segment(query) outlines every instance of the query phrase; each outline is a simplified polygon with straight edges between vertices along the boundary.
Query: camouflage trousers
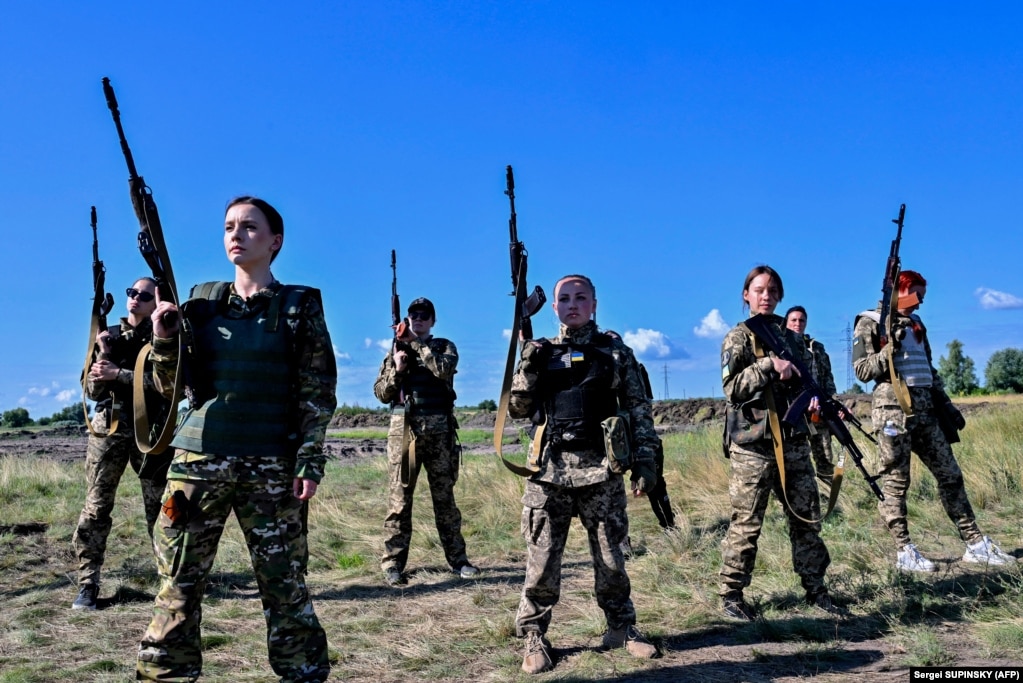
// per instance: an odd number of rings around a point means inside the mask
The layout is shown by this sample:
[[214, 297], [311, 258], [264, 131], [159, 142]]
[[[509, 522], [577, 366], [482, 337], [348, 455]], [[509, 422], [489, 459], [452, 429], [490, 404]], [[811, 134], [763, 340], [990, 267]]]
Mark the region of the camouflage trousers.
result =
[[274, 484], [170, 479], [154, 538], [162, 586], [155, 600], [154, 615], [140, 643], [137, 667], [138, 680], [169, 681], [193, 681], [202, 673], [202, 649], [200, 635], [201, 603], [222, 532], [232, 509], [241, 526], [251, 558], [266, 621], [269, 659], [275, 673], [284, 681], [326, 681], [329, 671], [326, 635], [317, 618], [305, 582], [308, 551], [305, 526], [308, 504], [293, 497], [290, 482]]
[[[750, 584], [758, 549], [758, 541], [772, 491], [782, 505], [787, 518], [793, 569], [800, 576], [803, 589], [814, 592], [824, 587], [824, 574], [830, 562], [829, 552], [820, 536], [821, 523], [809, 523], [798, 519], [784, 502], [777, 464], [771, 445], [767, 442], [762, 453], [732, 444], [729, 449], [731, 468], [729, 491], [731, 514], [729, 527], [721, 546], [723, 565], [720, 574], [719, 594], [725, 596], [739, 592]], [[820, 499], [806, 439], [795, 439], [786, 443], [784, 457], [788, 502], [802, 518], [813, 520], [820, 517]]]
[[[72, 538], [72, 545], [78, 561], [78, 584], [98, 584], [112, 522], [111, 516], [119, 483], [129, 463], [136, 472], [140, 467], [144, 456], [137, 449], [133, 433], [125, 429], [106, 437], [88, 436], [86, 461], [86, 500]], [[150, 538], [160, 510], [161, 498], [166, 482], [165, 476], [158, 479], [140, 479], [144, 510]], [[107, 430], [106, 421], [101, 415], [94, 420], [94, 428], [102, 433]]]
[[466, 545], [461, 530], [462, 518], [454, 496], [454, 487], [458, 479], [460, 454], [454, 443], [454, 433], [450, 430], [419, 434], [415, 440], [416, 465], [409, 475], [408, 487], [402, 486], [400, 477], [402, 434], [399, 420], [392, 420], [388, 443], [389, 490], [388, 512], [383, 525], [385, 530], [384, 553], [381, 559], [381, 570], [396, 569], [400, 572], [404, 570], [407, 563], [412, 536], [413, 497], [420, 472], [425, 469], [431, 496], [436, 528], [448, 564], [455, 570], [467, 563]]
[[[954, 522], [961, 537], [966, 543], [971, 544], [983, 539], [976, 522], [974, 512], [967, 496], [962, 472], [933, 412], [934, 408], [929, 389], [911, 389], [913, 416], [907, 417], [898, 405], [875, 405], [872, 412], [872, 420], [878, 431], [879, 468], [885, 500], [878, 503], [880, 514], [899, 550], [911, 541], [907, 521], [907, 493], [910, 483], [910, 455], [914, 451], [935, 478], [941, 503], [948, 517]], [[883, 428], [889, 421], [896, 432], [894, 436], [884, 434]]]
[[526, 482], [521, 523], [521, 530], [527, 545], [527, 564], [525, 581], [516, 616], [516, 633], [520, 638], [532, 629], [546, 634], [552, 617], [552, 612], [560, 597], [562, 560], [572, 517], [577, 514], [587, 534], [594, 571], [594, 590], [598, 605], [603, 610], [609, 628], [616, 629], [635, 624], [636, 615], [631, 596], [631, 587], [621, 546], [628, 534], [627, 502], [623, 476], [612, 475], [607, 481], [578, 488], [569, 488], [530, 480]]

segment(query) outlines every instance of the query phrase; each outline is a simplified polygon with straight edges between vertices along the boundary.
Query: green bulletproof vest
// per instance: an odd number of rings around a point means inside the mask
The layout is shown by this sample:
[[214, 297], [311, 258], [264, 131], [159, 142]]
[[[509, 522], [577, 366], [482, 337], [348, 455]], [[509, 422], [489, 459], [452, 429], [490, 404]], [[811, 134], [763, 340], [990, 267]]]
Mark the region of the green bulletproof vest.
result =
[[316, 292], [307, 287], [281, 286], [267, 305], [242, 315], [227, 308], [230, 283], [206, 283], [195, 287], [182, 312], [190, 325], [194, 352], [189, 359], [189, 377], [202, 401], [186, 412], [171, 443], [173, 447], [198, 453], [228, 456], [276, 457], [293, 455], [299, 446], [295, 410], [295, 391], [297, 376], [294, 334], [305, 297]]

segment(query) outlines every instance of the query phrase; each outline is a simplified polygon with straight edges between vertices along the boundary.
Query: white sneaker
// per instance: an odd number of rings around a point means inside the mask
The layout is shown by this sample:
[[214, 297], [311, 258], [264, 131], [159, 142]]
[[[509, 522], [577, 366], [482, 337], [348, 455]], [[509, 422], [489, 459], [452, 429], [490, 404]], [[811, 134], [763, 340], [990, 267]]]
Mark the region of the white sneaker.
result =
[[981, 540], [971, 545], [967, 545], [967, 550], [962, 559], [964, 562], [982, 564], [990, 566], [1001, 566], [1016, 563], [1016, 558], [1002, 551], [988, 536], [984, 536]]
[[914, 544], [910, 543], [897, 553], [897, 568], [904, 571], [927, 572], [933, 572], [937, 571], [937, 567], [934, 563], [923, 556]]

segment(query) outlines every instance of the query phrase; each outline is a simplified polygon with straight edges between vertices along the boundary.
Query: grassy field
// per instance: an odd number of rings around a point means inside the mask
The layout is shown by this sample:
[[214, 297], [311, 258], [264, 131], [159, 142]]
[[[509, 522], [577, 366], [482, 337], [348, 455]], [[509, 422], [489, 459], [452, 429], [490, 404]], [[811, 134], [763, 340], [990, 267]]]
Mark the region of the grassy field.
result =
[[[484, 571], [479, 581], [463, 581], [446, 570], [424, 481], [417, 497], [410, 584], [399, 590], [384, 586], [378, 569], [387, 474], [382, 456], [344, 466], [332, 463], [311, 508], [309, 585], [328, 636], [337, 681], [609, 681], [776, 681], [908, 680], [909, 665], [1019, 665], [1023, 660], [1023, 566], [992, 572], [958, 562], [964, 548], [941, 508], [933, 478], [915, 463], [909, 520], [916, 543], [941, 566], [937, 574], [902, 576], [893, 569], [894, 549], [859, 473], [849, 470], [838, 512], [824, 523], [824, 535], [833, 559], [828, 579], [834, 593], [852, 616], [838, 619], [802, 606], [798, 579], [792, 572], [782, 508], [771, 503], [749, 598], [761, 608], [763, 619], [742, 625], [720, 616], [715, 592], [720, 542], [727, 525], [727, 462], [720, 454], [720, 427], [666, 437], [666, 478], [680, 528], [662, 533], [644, 499], [630, 500], [631, 537], [637, 555], [628, 562], [640, 627], [660, 646], [665, 656], [650, 662], [596, 650], [605, 624], [592, 596], [592, 575], [583, 530], [575, 523], [564, 562], [563, 596], [548, 634], [559, 654], [555, 671], [533, 678], [520, 673], [521, 645], [512, 632], [522, 578], [524, 547], [519, 530], [523, 481], [505, 470], [492, 455], [467, 455], [457, 490], [471, 559]], [[48, 459], [0, 459], [0, 683], [132, 681], [136, 643], [149, 619], [157, 585], [135, 478], [126, 476], [119, 493], [98, 612], [82, 613], [68, 609], [77, 589], [70, 540], [84, 496], [82, 463], [61, 464]], [[1023, 402], [975, 411], [956, 450], [982, 530], [1017, 557], [1023, 555]], [[245, 546], [233, 523], [223, 538], [204, 605], [205, 679], [209, 681], [275, 681], [266, 659], [264, 622]]]

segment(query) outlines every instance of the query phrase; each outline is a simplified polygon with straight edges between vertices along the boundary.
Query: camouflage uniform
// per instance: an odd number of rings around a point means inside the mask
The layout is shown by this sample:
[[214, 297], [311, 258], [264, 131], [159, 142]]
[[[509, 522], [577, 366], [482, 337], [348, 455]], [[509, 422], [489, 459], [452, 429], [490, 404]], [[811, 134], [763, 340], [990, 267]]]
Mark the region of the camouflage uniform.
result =
[[[433, 407], [417, 407], [415, 400], [407, 402], [414, 392], [408, 384], [409, 369], [399, 374], [396, 370], [392, 353], [386, 354], [374, 385], [374, 393], [380, 401], [393, 405], [388, 440], [389, 497], [388, 512], [383, 525], [387, 533], [381, 567], [384, 572], [393, 569], [403, 573], [407, 562], [412, 533], [413, 497], [420, 469], [425, 468], [432, 500], [436, 527], [448, 563], [455, 571], [468, 564], [466, 545], [461, 532], [461, 515], [454, 497], [454, 487], [459, 475], [460, 451], [456, 441], [457, 423], [452, 411], [454, 399], [453, 381], [458, 361], [458, 353], [454, 344], [447, 339], [431, 336], [408, 342], [408, 361], [411, 369], [425, 369], [430, 376], [426, 381], [436, 384], [435, 390], [448, 395], [440, 398]], [[415, 444], [415, 467], [408, 475], [408, 486], [403, 486], [401, 480], [403, 436], [406, 418]]]
[[[594, 571], [596, 597], [610, 630], [621, 629], [635, 624], [636, 616], [621, 544], [628, 536], [627, 499], [623, 475], [610, 472], [603, 448], [571, 450], [566, 446], [555, 446], [545, 437], [538, 471], [526, 481], [521, 522], [521, 530], [527, 545], [527, 562], [525, 582], [516, 616], [516, 632], [521, 638], [530, 630], [546, 633], [561, 592], [561, 564], [572, 516], [576, 513], [587, 532]], [[613, 385], [620, 410], [628, 413], [631, 421], [631, 442], [634, 463], [644, 463], [653, 469], [657, 442], [650, 405], [636, 359], [631, 351], [622, 341], [597, 333], [596, 323], [590, 322], [579, 329], [571, 329], [562, 325], [554, 344], [569, 342], [578, 345], [593, 345], [600, 337], [613, 358]], [[532, 367], [524, 359], [513, 376], [509, 412], [515, 419], [531, 416], [544, 404], [543, 383], [552, 366]], [[584, 353], [600, 353], [592, 346], [584, 346]]]
[[[823, 592], [825, 571], [830, 563], [829, 552], [820, 536], [821, 524], [801, 521], [792, 512], [806, 519], [820, 518], [820, 503], [805, 429], [783, 428], [784, 459], [788, 506], [784, 502], [763, 392], [771, 390], [780, 419], [788, 402], [800, 392], [798, 381], [780, 382], [769, 356], [757, 357], [751, 333], [741, 324], [727, 333], [722, 346], [722, 374], [724, 395], [729, 403], [726, 430], [731, 468], [729, 491], [732, 511], [729, 527], [723, 542], [719, 594], [727, 600], [740, 598], [744, 588], [750, 584], [758, 547], [758, 541], [771, 492], [782, 502], [788, 523], [793, 568], [809, 596]], [[771, 316], [777, 334], [786, 344], [793, 355], [809, 365], [808, 353], [802, 341], [786, 327], [782, 317]]]
[[[72, 541], [78, 563], [79, 585], [99, 584], [108, 537], [112, 524], [111, 516], [119, 483], [128, 463], [137, 474], [141, 469], [144, 456], [137, 448], [133, 428], [133, 413], [132, 390], [135, 362], [139, 352], [152, 336], [152, 323], [147, 317], [133, 328], [126, 318], [122, 318], [116, 336], [112, 337], [110, 361], [121, 368], [115, 381], [106, 381], [85, 377], [86, 397], [97, 402], [92, 428], [97, 434], [105, 435], [109, 427], [108, 413], [112, 402], [111, 391], [120, 406], [117, 431], [108, 436], [89, 435], [86, 460], [87, 496]], [[165, 472], [161, 471], [140, 480], [148, 532], [151, 538], [160, 509], [161, 498], [166, 482]], [[150, 420], [163, 415], [169, 403], [156, 391], [151, 375], [146, 374], [144, 383]]]
[[[192, 681], [201, 673], [202, 659], [200, 631], [202, 597], [226, 520], [233, 510], [246, 539], [265, 614], [270, 664], [282, 681], [325, 681], [330, 671], [325, 633], [318, 621], [305, 582], [308, 555], [306, 519], [308, 502], [298, 500], [291, 491], [295, 477], [320, 482], [326, 459], [322, 449], [326, 428], [335, 408], [336, 366], [318, 294], [305, 298], [300, 310], [285, 310], [292, 336], [292, 394], [289, 399], [297, 428], [289, 435], [296, 438], [275, 456], [252, 456], [243, 450], [225, 454], [190, 452], [177, 448], [170, 469], [164, 503], [154, 538], [162, 584], [155, 602], [154, 616], [140, 644], [137, 673], [141, 680]], [[276, 281], [245, 301], [232, 290], [208, 325], [227, 324], [238, 319], [264, 325], [269, 305], [282, 286]], [[151, 356], [158, 385], [167, 393], [172, 390], [177, 352], [177, 340], [156, 338]], [[193, 367], [193, 378], [205, 370], [214, 385], [222, 379], [214, 368]], [[225, 405], [219, 420], [244, 420], [246, 415], [232, 415], [226, 401], [215, 397]], [[179, 438], [190, 417], [186, 414], [174, 440]], [[250, 340], [240, 337], [247, 347]]]
[[[815, 425], [816, 433], [811, 435], [809, 440], [811, 451], [816, 469], [819, 486], [824, 493], [829, 493], [834, 471], [831, 437], [831, 432], [824, 424]], [[808, 335], [804, 335], [807, 348], [812, 361], [809, 366], [814, 380], [827, 396], [834, 396], [837, 392], [833, 375], [830, 359], [822, 343], [812, 338]]]
[[[853, 354], [855, 374], [860, 381], [876, 383], [873, 390], [872, 419], [879, 446], [880, 467], [878, 473], [882, 477], [885, 500], [878, 503], [879, 511], [898, 549], [911, 543], [907, 522], [906, 494], [910, 483], [910, 453], [914, 451], [936, 479], [940, 498], [947, 515], [956, 525], [962, 539], [968, 544], [973, 544], [983, 539], [966, 492], [962, 473], [936, 415], [936, 402], [949, 403], [942, 380], [934, 368], [926, 329], [917, 315], [905, 316], [893, 310], [892, 343], [914, 333], [913, 326], [921, 337], [930, 371], [929, 386], [909, 386], [913, 415], [906, 416], [900, 406], [891, 383], [887, 359], [881, 351], [877, 312], [866, 312], [858, 317], [855, 325]], [[884, 427], [896, 432], [893, 436], [885, 433]]]

